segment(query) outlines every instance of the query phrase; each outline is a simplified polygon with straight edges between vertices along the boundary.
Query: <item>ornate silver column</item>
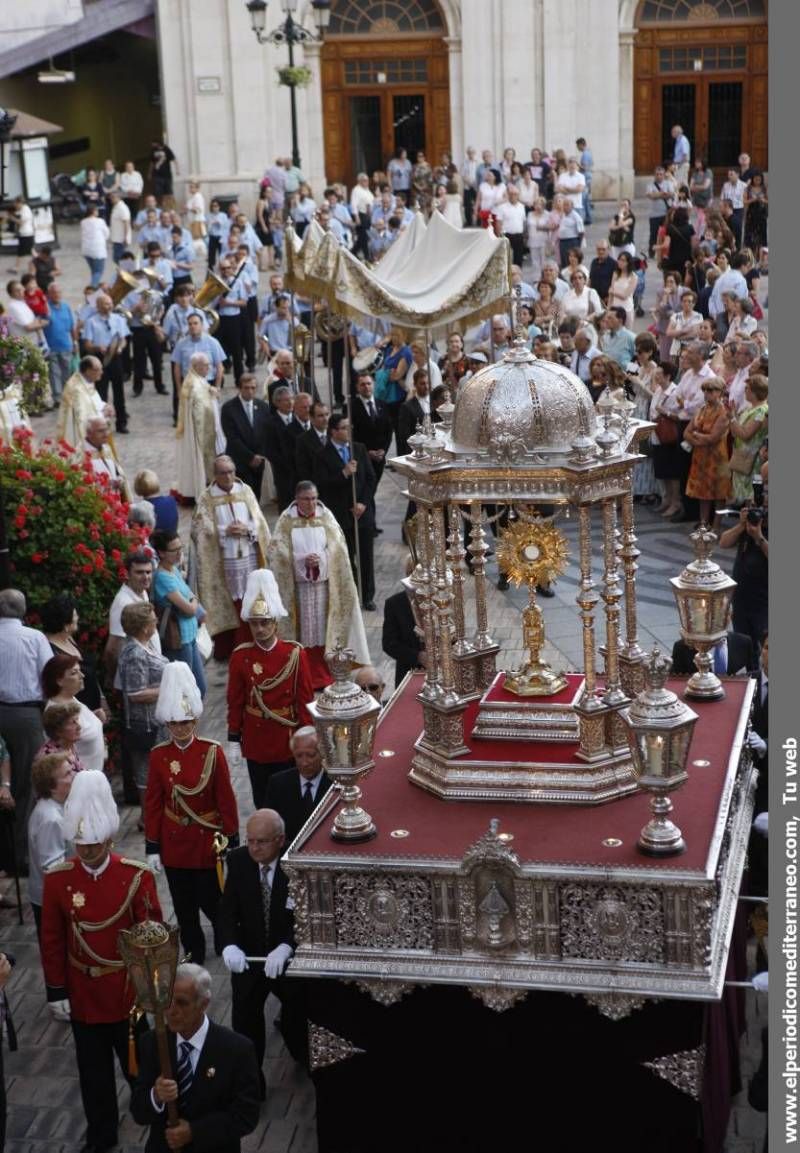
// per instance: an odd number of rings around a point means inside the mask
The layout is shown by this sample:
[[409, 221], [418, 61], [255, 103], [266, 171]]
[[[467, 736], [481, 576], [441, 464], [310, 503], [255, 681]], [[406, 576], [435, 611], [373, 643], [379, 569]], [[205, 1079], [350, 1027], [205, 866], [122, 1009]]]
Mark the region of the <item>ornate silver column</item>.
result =
[[605, 665], [605, 689], [602, 700], [609, 706], [613, 707], [627, 703], [628, 699], [621, 686], [619, 672], [619, 601], [622, 595], [619, 579], [618, 560], [615, 547], [616, 509], [616, 502], [614, 498], [607, 498], [602, 501], [604, 571], [602, 596], [605, 604], [606, 626]]
[[431, 550], [429, 510], [423, 506], [417, 506], [417, 530], [416, 539], [418, 562], [411, 579], [413, 584], [424, 635], [427, 660], [425, 681], [419, 696], [424, 700], [430, 701], [437, 699], [440, 693], [433, 595], [434, 591], [431, 563]]
[[433, 535], [433, 553], [435, 584], [433, 603], [437, 618], [438, 652], [441, 674], [441, 703], [452, 706], [460, 702], [455, 687], [451, 629], [452, 615], [452, 596], [447, 577], [445, 519], [445, 506], [437, 505], [431, 511], [431, 516]]
[[636, 593], [636, 573], [638, 569], [637, 561], [640, 554], [635, 533], [633, 494], [631, 487], [621, 498], [622, 541], [617, 551], [623, 565], [625, 601], [625, 644], [620, 653], [620, 678], [627, 696], [634, 697], [644, 690], [646, 654], [638, 642], [638, 627]]
[[448, 539], [450, 564], [453, 581], [453, 616], [455, 631], [453, 650], [455, 657], [473, 652], [473, 646], [466, 638], [464, 591], [465, 576], [464, 571], [464, 561], [466, 554], [463, 546], [461, 517], [458, 505], [452, 504], [448, 508], [449, 532]]
[[470, 503], [471, 524], [469, 551], [473, 559], [473, 565], [476, 612], [476, 631], [474, 639], [475, 650], [482, 650], [492, 647], [495, 643], [488, 631], [488, 618], [486, 593], [485, 555], [489, 550], [484, 533], [482, 506], [480, 502], [474, 501]]
[[576, 600], [581, 610], [584, 674], [584, 692], [575, 707], [578, 715], [580, 740], [576, 756], [589, 763], [608, 756], [605, 719], [609, 707], [597, 695], [596, 659], [595, 610], [599, 597], [592, 575], [591, 505], [579, 505], [579, 563], [581, 576], [579, 590]]

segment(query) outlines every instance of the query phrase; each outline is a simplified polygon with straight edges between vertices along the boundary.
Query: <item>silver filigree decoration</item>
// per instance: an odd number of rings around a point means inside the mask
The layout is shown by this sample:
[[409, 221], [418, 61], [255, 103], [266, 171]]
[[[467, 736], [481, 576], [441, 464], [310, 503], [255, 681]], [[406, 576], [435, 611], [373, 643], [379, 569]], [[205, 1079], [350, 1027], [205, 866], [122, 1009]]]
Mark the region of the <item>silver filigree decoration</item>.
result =
[[467, 849], [461, 863], [461, 869], [462, 873], [470, 872], [477, 864], [503, 864], [511, 867], [515, 873], [520, 873], [520, 865], [519, 858], [499, 836], [499, 821], [493, 817], [486, 833]]
[[618, 1021], [627, 1017], [633, 1012], [638, 1010], [644, 1005], [646, 998], [633, 996], [616, 992], [597, 994], [584, 994], [586, 1002], [594, 1007], [604, 1016], [614, 1021]]
[[662, 962], [664, 953], [664, 915], [661, 895], [657, 890], [625, 886], [566, 885], [560, 893], [562, 956], [566, 958], [623, 960], [637, 962]]
[[471, 995], [482, 1002], [486, 1007], [496, 1012], [504, 1012], [525, 998], [528, 994], [528, 990], [516, 988], [511, 988], [498, 985], [486, 985], [484, 986], [468, 986]]
[[431, 949], [433, 942], [433, 912], [430, 882], [422, 877], [357, 874], [336, 877], [334, 892], [334, 910], [338, 945], [345, 947], [350, 946], [374, 948]]
[[323, 1027], [309, 1021], [308, 1028], [310, 1067], [312, 1071], [332, 1066], [347, 1060], [356, 1055], [365, 1053], [367, 1051], [356, 1046], [346, 1038], [342, 1037]]
[[645, 1067], [651, 1069], [655, 1075], [671, 1084], [677, 1089], [697, 1101], [701, 1099], [704, 1075], [706, 1051], [705, 1045], [701, 1044], [697, 1049], [681, 1051], [648, 1061], [641, 1062]]
[[359, 980], [354, 983], [358, 989], [383, 1006], [387, 1007], [397, 1003], [406, 995], [412, 991], [415, 986], [409, 983], [386, 980]]

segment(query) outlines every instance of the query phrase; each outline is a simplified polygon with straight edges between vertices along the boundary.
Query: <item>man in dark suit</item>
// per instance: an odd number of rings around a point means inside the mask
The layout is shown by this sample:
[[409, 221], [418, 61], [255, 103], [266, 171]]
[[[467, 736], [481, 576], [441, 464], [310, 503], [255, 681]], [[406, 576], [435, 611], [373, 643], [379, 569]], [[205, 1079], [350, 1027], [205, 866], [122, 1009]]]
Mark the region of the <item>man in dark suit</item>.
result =
[[295, 473], [295, 452], [297, 437], [291, 426], [293, 418], [293, 396], [288, 387], [282, 386], [276, 390], [273, 397], [275, 410], [270, 413], [267, 425], [265, 454], [271, 466], [277, 494], [279, 508], [282, 512], [293, 499], [296, 482]]
[[[246, 825], [246, 845], [228, 854], [226, 885], [222, 896], [218, 920], [218, 933], [224, 963], [232, 975], [232, 1025], [235, 1031], [250, 1039], [255, 1047], [263, 1100], [265, 1088], [262, 1068], [266, 1044], [264, 1006], [271, 992], [283, 1002], [283, 1030], [290, 1052], [296, 1056], [303, 1053], [302, 1028], [292, 1014], [292, 983], [282, 977], [294, 950], [293, 915], [288, 907], [288, 882], [278, 863], [285, 844], [285, 822], [275, 810], [263, 808], [252, 814]], [[266, 962], [249, 964], [246, 957], [266, 957]]]
[[376, 487], [379, 483], [385, 466], [385, 459], [393, 434], [393, 425], [385, 402], [374, 399], [374, 381], [370, 373], [360, 373], [356, 379], [357, 395], [354, 399], [351, 417], [354, 439], [366, 447], [376, 478]]
[[425, 657], [424, 642], [415, 629], [415, 621], [411, 602], [412, 592], [405, 588], [386, 599], [384, 606], [384, 618], [382, 636], [382, 647], [384, 652], [396, 661], [395, 688], [399, 685], [406, 673], [413, 669], [424, 667]]
[[436, 423], [441, 419], [430, 403], [428, 372], [424, 369], [418, 369], [414, 375], [414, 387], [416, 395], [406, 400], [400, 407], [399, 411], [397, 437], [397, 451], [400, 456], [407, 455], [410, 451], [407, 439], [415, 433], [418, 424], [422, 423], [426, 415], [430, 414], [432, 422]]
[[220, 414], [222, 430], [226, 438], [226, 454], [234, 460], [239, 478], [253, 489], [257, 499], [259, 499], [266, 458], [265, 454], [268, 423], [270, 415], [269, 405], [256, 397], [257, 381], [255, 374], [245, 373], [240, 379], [238, 385], [238, 395], [222, 405]]
[[296, 729], [289, 742], [294, 759], [295, 767], [277, 773], [269, 780], [265, 797], [265, 805], [279, 813], [284, 820], [286, 843], [291, 844], [314, 809], [330, 787], [331, 782], [321, 763], [317, 733], [313, 726], [309, 725]]
[[375, 611], [374, 599], [375, 591], [373, 559], [374, 527], [371, 499], [375, 490], [375, 475], [365, 447], [357, 442], [350, 443], [350, 421], [342, 414], [333, 414], [328, 421], [328, 440], [323, 450], [314, 457], [312, 478], [318, 489], [320, 499], [332, 512], [344, 532], [352, 562], [356, 556], [354, 519], [358, 525], [362, 607], [368, 611]]
[[[755, 672], [756, 662], [751, 638], [745, 634], [729, 631], [724, 639], [710, 651], [713, 661], [713, 671], [718, 675], [745, 675]], [[674, 643], [672, 655], [672, 673], [679, 676], [693, 675], [696, 670], [694, 660], [697, 651], [680, 639]]]
[[310, 415], [311, 427], [308, 432], [302, 433], [295, 442], [295, 474], [298, 482], [304, 480], [311, 480], [313, 473], [313, 459], [315, 455], [322, 451], [327, 441], [327, 425], [330, 414], [328, 406], [320, 401], [316, 401], [311, 404]]
[[[210, 1000], [211, 976], [206, 970], [195, 964], [183, 964], [177, 968], [172, 1001], [165, 1014], [169, 1031], [168, 1040], [173, 1076], [165, 1078], [161, 1072], [155, 1033], [150, 1030], [141, 1037], [139, 1055], [140, 1071], [132, 1090], [131, 1113], [138, 1124], [151, 1126], [145, 1148], [146, 1153], [163, 1153], [188, 1146], [197, 1153], [240, 1153], [240, 1139], [256, 1129], [259, 1118], [259, 1087], [255, 1055], [252, 1043], [236, 1033], [209, 1020], [206, 1011]], [[176, 1102], [180, 1119], [177, 1125], [168, 1129], [168, 1102]]]

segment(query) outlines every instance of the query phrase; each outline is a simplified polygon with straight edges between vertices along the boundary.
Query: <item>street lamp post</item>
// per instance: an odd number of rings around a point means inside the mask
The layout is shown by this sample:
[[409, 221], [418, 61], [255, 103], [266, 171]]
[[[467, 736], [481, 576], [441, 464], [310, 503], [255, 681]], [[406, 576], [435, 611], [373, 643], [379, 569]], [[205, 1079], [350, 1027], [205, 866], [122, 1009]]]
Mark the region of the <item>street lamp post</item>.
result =
[[[288, 46], [289, 68], [294, 69], [294, 45], [322, 41], [330, 21], [331, 0], [311, 0], [318, 29], [317, 35], [294, 21], [293, 14], [297, 11], [298, 0], [281, 0], [281, 7], [286, 15], [283, 23], [271, 32], [266, 32], [267, 0], [247, 0], [246, 7], [249, 13], [253, 31], [259, 44], [268, 43], [278, 45], [284, 44]], [[300, 169], [296, 100], [296, 81], [289, 80], [292, 141], [292, 165]]]

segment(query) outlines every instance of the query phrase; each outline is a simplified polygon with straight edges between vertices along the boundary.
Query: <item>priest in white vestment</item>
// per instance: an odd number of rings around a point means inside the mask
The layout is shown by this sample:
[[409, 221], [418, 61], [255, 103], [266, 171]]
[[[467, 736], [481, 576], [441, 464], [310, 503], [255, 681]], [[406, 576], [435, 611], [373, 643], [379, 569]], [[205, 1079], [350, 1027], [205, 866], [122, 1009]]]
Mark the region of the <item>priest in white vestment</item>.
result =
[[127, 479], [110, 441], [110, 426], [104, 415], [90, 417], [87, 423], [84, 439], [80, 451], [89, 457], [93, 471], [99, 483], [104, 484], [112, 491], [117, 492], [122, 500], [130, 503], [130, 492]]
[[101, 380], [103, 373], [102, 362], [95, 356], [86, 356], [80, 360], [78, 371], [72, 374], [64, 388], [58, 415], [57, 430], [58, 437], [74, 448], [78, 448], [84, 443], [88, 421], [93, 417], [99, 416], [111, 418], [114, 414], [113, 406], [103, 401], [96, 387], [96, 383]]
[[316, 488], [311, 481], [300, 481], [296, 487], [294, 500], [278, 518], [268, 552], [270, 564], [289, 615], [280, 625], [282, 636], [300, 642], [307, 650], [315, 691], [333, 681], [323, 655], [341, 645], [350, 648], [359, 664], [369, 664], [370, 660], [361, 610], [344, 534], [333, 515], [319, 500]]
[[201, 352], [191, 356], [189, 369], [181, 387], [176, 434], [176, 458], [177, 472], [176, 489], [180, 499], [185, 501], [196, 500], [206, 488], [213, 474], [214, 458], [225, 449], [225, 438], [222, 432], [219, 411], [218, 390], [208, 383], [209, 361], [207, 354]]
[[229, 456], [216, 456], [213, 467], [213, 481], [203, 492], [197, 502], [192, 521], [191, 534], [196, 562], [196, 582], [199, 599], [207, 613], [206, 624], [214, 642], [214, 655], [217, 660], [227, 660], [236, 644], [251, 640], [249, 628], [241, 624], [240, 609], [249, 574], [256, 569], [265, 567], [270, 536], [268, 527], [252, 488], [236, 478], [234, 462]]

